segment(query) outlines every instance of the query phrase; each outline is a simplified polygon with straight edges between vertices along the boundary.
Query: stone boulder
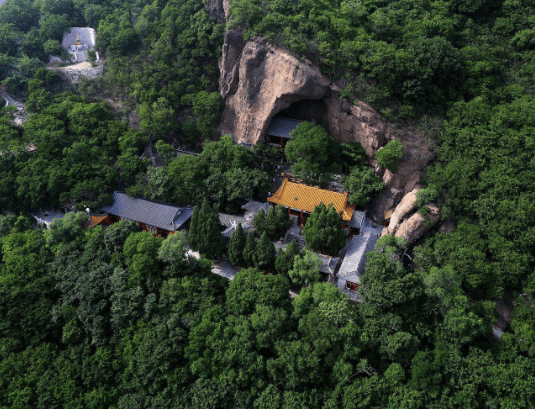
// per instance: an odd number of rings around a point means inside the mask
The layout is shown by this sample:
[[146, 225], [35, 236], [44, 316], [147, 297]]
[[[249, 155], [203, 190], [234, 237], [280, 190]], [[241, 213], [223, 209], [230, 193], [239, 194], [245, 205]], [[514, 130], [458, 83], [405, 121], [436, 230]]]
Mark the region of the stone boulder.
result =
[[423, 215], [418, 212], [414, 213], [411, 217], [405, 220], [399, 227], [393, 236], [403, 238], [407, 241], [408, 245], [412, 245], [426, 232], [434, 226], [440, 220], [439, 208], [432, 204], [426, 204], [430, 211], [425, 215]]
[[414, 204], [417, 198], [418, 188], [410, 192], [404, 196], [399, 204], [396, 208], [391, 217], [389, 225], [383, 229], [382, 236], [394, 234], [396, 232], [400, 225], [407, 216], [414, 211]]
[[439, 221], [440, 217], [439, 208], [435, 205], [431, 203], [426, 205], [429, 211], [426, 215], [416, 212], [414, 204], [417, 198], [417, 193], [419, 189], [414, 189], [404, 196], [399, 204], [395, 209], [391, 217], [389, 225], [383, 229], [381, 236], [388, 235], [392, 235], [404, 238], [407, 242], [410, 245], [417, 241], [421, 236], [435, 225]]

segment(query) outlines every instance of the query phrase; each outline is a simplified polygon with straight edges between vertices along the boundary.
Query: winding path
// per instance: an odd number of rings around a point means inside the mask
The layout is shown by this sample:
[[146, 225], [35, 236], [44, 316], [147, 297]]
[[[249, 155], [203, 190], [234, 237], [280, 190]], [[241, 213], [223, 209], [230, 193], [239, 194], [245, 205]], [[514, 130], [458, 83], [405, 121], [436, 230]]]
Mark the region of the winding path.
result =
[[25, 104], [15, 100], [9, 95], [5, 89], [0, 88], [0, 95], [6, 102], [5, 106], [15, 106], [18, 112], [15, 114], [15, 118], [14, 120], [15, 124], [20, 125], [27, 121], [26, 116]]

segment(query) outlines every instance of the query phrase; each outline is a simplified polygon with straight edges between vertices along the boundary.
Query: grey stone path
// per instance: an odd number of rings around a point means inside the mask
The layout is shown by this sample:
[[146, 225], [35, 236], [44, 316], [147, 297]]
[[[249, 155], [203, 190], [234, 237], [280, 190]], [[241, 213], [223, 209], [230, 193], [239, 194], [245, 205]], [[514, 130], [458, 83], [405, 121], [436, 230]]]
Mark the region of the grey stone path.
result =
[[[232, 281], [239, 270], [239, 268], [234, 267], [231, 263], [224, 259], [216, 262], [212, 261], [213, 265], [212, 273], [213, 273], [226, 278]], [[187, 254], [192, 256], [197, 259], [201, 259], [199, 253], [194, 251], [188, 250]]]
[[6, 102], [6, 106], [15, 106], [18, 112], [15, 114], [15, 118], [14, 120], [15, 124], [20, 125], [27, 121], [26, 116], [25, 104], [15, 100], [5, 90], [0, 88], [0, 95]]

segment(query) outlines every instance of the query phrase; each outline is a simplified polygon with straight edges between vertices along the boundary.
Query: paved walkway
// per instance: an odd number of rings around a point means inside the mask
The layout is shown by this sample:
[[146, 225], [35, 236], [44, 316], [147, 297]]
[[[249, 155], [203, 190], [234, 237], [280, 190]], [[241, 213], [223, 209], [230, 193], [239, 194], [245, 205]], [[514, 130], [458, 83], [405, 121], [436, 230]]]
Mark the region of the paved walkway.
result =
[[[235, 267], [231, 264], [225, 259], [217, 261], [212, 261], [213, 265], [212, 273], [213, 273], [226, 278], [230, 280], [233, 280], [236, 274], [240, 269]], [[197, 259], [201, 259], [199, 253], [195, 251], [188, 250], [187, 254], [192, 256]]]

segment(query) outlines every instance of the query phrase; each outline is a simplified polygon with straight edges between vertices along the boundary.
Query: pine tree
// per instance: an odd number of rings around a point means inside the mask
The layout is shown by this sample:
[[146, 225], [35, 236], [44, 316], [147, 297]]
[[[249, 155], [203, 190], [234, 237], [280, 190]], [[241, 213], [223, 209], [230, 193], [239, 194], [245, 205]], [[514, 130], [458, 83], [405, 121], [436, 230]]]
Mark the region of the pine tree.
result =
[[198, 229], [200, 212], [198, 207], [196, 206], [195, 205], [192, 215], [190, 225], [188, 238], [188, 242], [191, 248], [191, 249], [196, 250], [198, 249]]
[[265, 271], [273, 269], [275, 261], [276, 255], [276, 251], [273, 242], [269, 238], [266, 231], [264, 232], [261, 237], [257, 244], [256, 260], [258, 268]]
[[232, 234], [229, 245], [228, 250], [228, 258], [231, 263], [237, 266], [241, 266], [244, 265], [243, 251], [245, 247], [246, 242], [246, 238], [241, 224], [239, 224]]
[[207, 198], [204, 198], [199, 214], [197, 225], [197, 239], [196, 237], [197, 245], [197, 249], [200, 251], [198, 252], [206, 255], [206, 250], [208, 249], [210, 242], [208, 230], [209, 230], [209, 221], [212, 210], [209, 203]]
[[343, 223], [342, 219], [331, 203], [327, 209], [323, 203], [316, 206], [312, 214], [307, 220], [303, 233], [305, 239], [308, 247], [312, 250], [330, 255], [337, 255], [341, 248], [345, 245], [346, 237], [343, 231]]
[[289, 272], [293, 267], [295, 256], [300, 255], [300, 250], [298, 244], [293, 240], [286, 248], [285, 252], [281, 249], [277, 258], [276, 257], [275, 266], [277, 273], [287, 276]]
[[225, 243], [221, 234], [219, 217], [216, 206], [212, 210], [206, 198], [203, 203], [199, 217], [198, 244], [199, 252], [203, 254], [209, 259], [213, 259], [224, 254], [225, 250]]
[[243, 250], [243, 257], [244, 265], [248, 267], [252, 267], [256, 265], [256, 240], [254, 232], [249, 231], [247, 235], [245, 246]]
[[264, 209], [260, 209], [258, 213], [256, 215], [253, 222], [253, 225], [258, 235], [260, 236], [265, 232], [267, 231], [268, 227], [268, 223], [266, 213]]
[[285, 209], [281, 204], [270, 208], [267, 213], [267, 220], [268, 234], [272, 240], [276, 240], [285, 234], [287, 230], [291, 227], [291, 219], [287, 214]]

